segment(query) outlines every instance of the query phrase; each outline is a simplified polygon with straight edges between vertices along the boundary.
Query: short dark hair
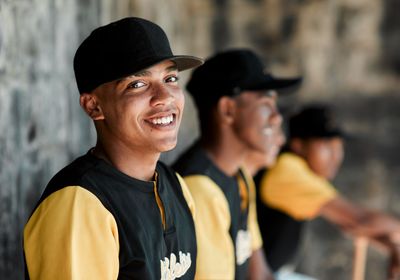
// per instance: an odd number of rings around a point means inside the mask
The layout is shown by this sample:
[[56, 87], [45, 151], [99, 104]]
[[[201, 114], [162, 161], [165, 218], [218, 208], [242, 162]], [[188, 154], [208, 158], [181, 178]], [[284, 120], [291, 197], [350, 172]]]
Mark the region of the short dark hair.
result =
[[310, 104], [304, 107], [299, 111], [293, 115], [289, 119], [289, 138], [295, 138], [307, 139], [314, 138], [321, 138], [344, 137], [345, 135], [336, 118], [331, 107], [326, 104], [319, 103], [321, 104]]

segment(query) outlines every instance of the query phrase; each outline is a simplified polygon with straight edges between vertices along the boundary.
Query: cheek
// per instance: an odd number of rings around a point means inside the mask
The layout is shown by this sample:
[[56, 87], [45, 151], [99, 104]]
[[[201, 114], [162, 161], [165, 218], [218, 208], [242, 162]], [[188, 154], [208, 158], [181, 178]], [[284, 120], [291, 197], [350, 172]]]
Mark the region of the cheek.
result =
[[107, 121], [108, 122], [112, 121], [118, 123], [127, 115], [123, 113], [125, 112], [130, 112], [132, 108], [130, 108], [124, 104], [119, 103], [118, 105], [117, 103], [110, 101], [112, 102], [107, 102], [106, 101], [105, 106], [102, 107], [106, 122]]
[[328, 179], [332, 179], [333, 175], [334, 177], [337, 170], [338, 164], [338, 163], [333, 150], [328, 148], [325, 148], [320, 150], [317, 161], [319, 166], [318, 167], [318, 168], [322, 174], [322, 175]]
[[271, 118], [272, 113], [272, 109], [268, 107], [264, 106], [263, 106], [257, 110], [258, 112], [259, 117], [260, 119], [265, 121]]
[[254, 132], [258, 135], [263, 136], [265, 142], [266, 141], [271, 141], [271, 135], [264, 134], [263, 130], [269, 126], [269, 125], [268, 121], [271, 115], [270, 110], [269, 110], [264, 107], [260, 107], [256, 108], [252, 108], [245, 112], [244, 117], [245, 121], [245, 125], [250, 126], [253, 128]]
[[272, 143], [272, 137], [271, 133], [266, 129], [268, 129], [265, 118], [257, 112], [253, 111], [250, 111], [244, 116], [242, 124], [245, 128], [251, 135], [251, 137], [253, 137], [255, 141], [262, 141], [264, 145], [271, 145]]
[[332, 158], [332, 151], [328, 148], [322, 147], [324, 148], [320, 148], [318, 153], [317, 154], [318, 159], [319, 157], [319, 161], [325, 164], [329, 162]]
[[173, 93], [175, 97], [175, 104], [178, 110], [183, 111], [185, 102], [185, 96], [182, 90], [178, 89]]
[[308, 156], [307, 161], [308, 161], [311, 168], [315, 172], [319, 175], [325, 177], [328, 175], [330, 167], [330, 154], [328, 150], [324, 148], [320, 147], [318, 148], [314, 148], [311, 153], [308, 154]]
[[143, 125], [144, 121], [148, 114], [150, 110], [149, 99], [145, 98], [128, 98], [119, 104], [119, 105], [116, 109], [117, 125], [128, 127], [139, 126]]
[[270, 136], [264, 135], [263, 130], [266, 126], [266, 122], [269, 115], [268, 110], [262, 106], [258, 106], [249, 105], [241, 107], [239, 111], [237, 111], [235, 118], [235, 128], [237, 133], [241, 135], [247, 139], [247, 141], [251, 141], [253, 144], [258, 143], [258, 145], [265, 145], [267, 141], [270, 141]]

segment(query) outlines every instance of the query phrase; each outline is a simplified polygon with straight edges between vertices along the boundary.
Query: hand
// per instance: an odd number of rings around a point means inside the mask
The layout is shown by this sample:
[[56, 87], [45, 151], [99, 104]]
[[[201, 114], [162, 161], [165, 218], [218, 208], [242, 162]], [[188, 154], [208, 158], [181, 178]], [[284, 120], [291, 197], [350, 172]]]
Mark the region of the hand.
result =
[[400, 278], [400, 244], [393, 244], [392, 242], [390, 257], [388, 272], [388, 280], [399, 280]]

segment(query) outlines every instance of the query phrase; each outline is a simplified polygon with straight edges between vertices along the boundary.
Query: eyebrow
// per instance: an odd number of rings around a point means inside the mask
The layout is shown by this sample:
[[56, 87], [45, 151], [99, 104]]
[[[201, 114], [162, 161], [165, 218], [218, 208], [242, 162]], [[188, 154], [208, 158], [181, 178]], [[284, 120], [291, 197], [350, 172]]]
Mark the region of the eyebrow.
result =
[[[144, 70], [140, 71], [132, 75], [133, 76], [140, 77], [144, 76], [147, 76], [151, 75], [151, 72], [147, 70]], [[167, 68], [163, 71], [170, 72], [178, 70], [176, 65], [175, 63], [172, 65], [167, 67]]]
[[[150, 76], [151, 74], [151, 72], [147, 70], [144, 70], [137, 72], [134, 74], [123, 78], [117, 81], [117, 85], [126, 80], [130, 78], [137, 77], [141, 77]], [[165, 71], [168, 72], [172, 72], [178, 70], [178, 69], [175, 63], [172, 65], [166, 68]]]
[[278, 96], [278, 94], [276, 90], [266, 90], [268, 91], [264, 92], [264, 96], [270, 97], [276, 99]]

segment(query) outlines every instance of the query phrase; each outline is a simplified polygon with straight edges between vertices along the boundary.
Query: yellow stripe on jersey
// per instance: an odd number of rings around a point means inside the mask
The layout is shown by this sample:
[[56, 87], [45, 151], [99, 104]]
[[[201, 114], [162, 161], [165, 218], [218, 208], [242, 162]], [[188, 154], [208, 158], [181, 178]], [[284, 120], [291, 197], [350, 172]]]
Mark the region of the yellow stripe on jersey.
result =
[[27, 268], [31, 280], [97, 279], [117, 279], [119, 271], [119, 244], [117, 224], [111, 213], [106, 209], [95, 195], [80, 186], [69, 186], [55, 192], [46, 198], [37, 208], [31, 217], [24, 230], [24, 245]]
[[248, 195], [249, 197], [249, 206], [248, 223], [247, 228], [251, 235], [252, 249], [253, 252], [261, 248], [263, 244], [263, 243], [258, 223], [256, 203], [256, 190], [254, 181], [252, 177], [248, 174], [246, 170], [242, 169], [242, 172], [248, 185], [249, 189]]
[[290, 153], [284, 153], [279, 157], [275, 166], [269, 170], [263, 177], [260, 184], [260, 197], [263, 202], [271, 207], [276, 208], [286, 213], [295, 219], [300, 220], [311, 219], [317, 216], [322, 206], [329, 201], [337, 196], [337, 192], [331, 184], [325, 179], [315, 174], [308, 166], [306, 161], [297, 155]]
[[243, 177], [239, 175], [236, 176], [238, 182], [240, 198], [241, 200], [240, 206], [242, 211], [246, 211], [248, 207], [249, 201], [249, 196], [246, 183]]
[[193, 175], [183, 177], [191, 193], [197, 209], [195, 223], [196, 233], [198, 248], [196, 274], [195, 279], [209, 280], [222, 279], [234, 279], [235, 269], [235, 251], [233, 242], [229, 232], [231, 221], [229, 206], [224, 194], [218, 185], [215, 184], [209, 177], [201, 175]]
[[161, 199], [157, 188], [157, 185], [158, 175], [156, 171], [155, 175], [155, 179], [153, 183], [154, 185], [153, 189], [155, 196], [156, 202], [160, 212], [163, 229], [165, 230], [166, 226], [166, 222], [165, 211], [164, 205]]

